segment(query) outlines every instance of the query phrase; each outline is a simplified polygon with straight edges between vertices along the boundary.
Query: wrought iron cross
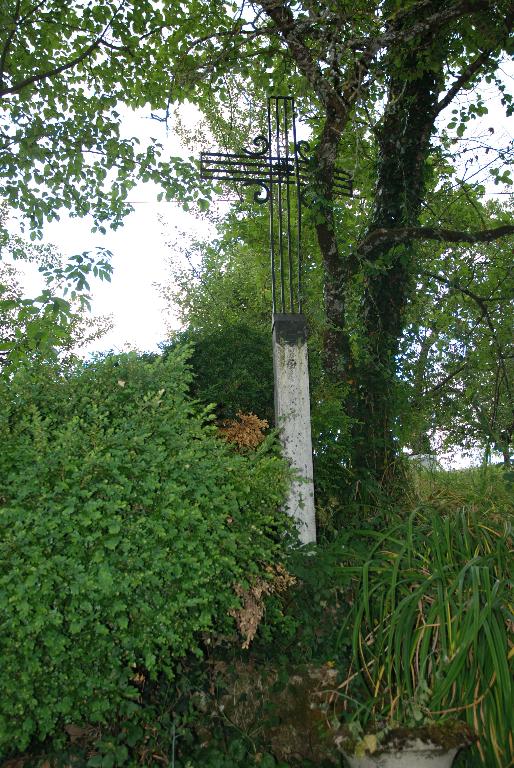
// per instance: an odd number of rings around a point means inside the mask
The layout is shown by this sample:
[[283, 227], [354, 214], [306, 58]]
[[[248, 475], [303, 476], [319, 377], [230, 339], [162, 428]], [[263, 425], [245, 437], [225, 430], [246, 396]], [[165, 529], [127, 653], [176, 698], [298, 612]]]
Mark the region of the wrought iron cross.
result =
[[[244, 186], [255, 185], [259, 187], [254, 195], [254, 202], [269, 204], [269, 220], [273, 313], [302, 313], [302, 301], [301, 207], [305, 197], [304, 192], [311, 179], [311, 160], [308, 155], [310, 147], [308, 142], [297, 139], [294, 98], [290, 96], [268, 97], [267, 104], [267, 135], [261, 134], [253, 139], [254, 150], [244, 149], [239, 153], [201, 152], [201, 178], [229, 182], [241, 182]], [[334, 193], [340, 196], [352, 196], [352, 177], [345, 171], [337, 167], [334, 176]]]

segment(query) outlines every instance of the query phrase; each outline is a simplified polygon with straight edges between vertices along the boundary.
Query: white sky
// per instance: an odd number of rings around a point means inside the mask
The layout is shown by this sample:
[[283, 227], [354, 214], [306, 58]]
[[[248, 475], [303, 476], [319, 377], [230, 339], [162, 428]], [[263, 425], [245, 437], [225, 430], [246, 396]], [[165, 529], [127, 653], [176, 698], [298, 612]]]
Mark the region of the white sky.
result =
[[[166, 243], [167, 238], [166, 231], [177, 225], [180, 230], [198, 235], [203, 228], [193, 215], [182, 211], [175, 203], [158, 203], [155, 198], [159, 190], [149, 185], [143, 185], [142, 189], [136, 188], [131, 196], [138, 200], [134, 212], [128, 216], [123, 227], [104, 236], [90, 233], [91, 224], [87, 221], [63, 219], [59, 222], [54, 222], [46, 228], [45, 239], [54, 243], [65, 256], [85, 250], [92, 250], [99, 244], [112, 250], [113, 275], [111, 283], [95, 280], [92, 284], [92, 313], [101, 315], [112, 314], [114, 325], [112, 331], [94, 344], [91, 351], [116, 350], [134, 348], [147, 351], [157, 349], [156, 344], [166, 338], [165, 325], [172, 319], [164, 316], [165, 306], [156, 285], [168, 282], [167, 261], [172, 253]], [[159, 220], [159, 213], [166, 221]]]
[[[106, 235], [91, 232], [92, 218], [71, 218], [63, 212], [59, 221], [54, 221], [45, 225], [42, 241], [54, 244], [65, 258], [84, 251], [94, 251], [97, 246], [108, 248], [112, 253], [113, 276], [110, 283], [91, 278], [92, 315], [112, 315], [114, 329], [94, 343], [84, 351], [98, 351], [136, 349], [143, 351], [156, 350], [158, 343], [166, 338], [166, 327], [170, 322], [178, 327], [176, 319], [164, 315], [165, 305], [155, 284], [164, 284], [170, 281], [166, 263], [172, 254], [167, 243], [177, 227], [182, 237], [209, 236], [209, 227], [206, 221], [182, 210], [177, 203], [157, 202], [157, 196], [160, 188], [150, 183], [141, 183], [131, 191], [129, 198], [135, 209], [125, 220], [124, 225], [116, 231], [107, 230]], [[142, 144], [152, 135], [164, 145], [163, 156], [187, 156], [191, 153], [184, 148], [172, 130], [167, 133], [164, 125], [139, 114], [129, 114], [124, 122], [124, 134], [138, 136]], [[25, 277], [24, 282], [27, 295], [37, 295], [42, 285], [40, 276], [28, 265], [23, 270]], [[194, 122], [199, 116], [191, 109], [188, 118]]]

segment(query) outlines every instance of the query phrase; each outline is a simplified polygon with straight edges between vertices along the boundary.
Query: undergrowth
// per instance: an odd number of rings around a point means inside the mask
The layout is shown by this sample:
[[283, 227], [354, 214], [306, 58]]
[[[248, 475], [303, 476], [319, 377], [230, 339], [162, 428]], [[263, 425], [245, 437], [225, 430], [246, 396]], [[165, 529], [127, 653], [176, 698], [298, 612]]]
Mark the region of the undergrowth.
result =
[[[290, 682], [299, 674], [307, 678], [312, 670], [321, 670], [319, 686], [336, 690], [349, 671], [353, 629], [345, 620], [352, 603], [351, 582], [340, 541], [352, 541], [364, 558], [371, 542], [347, 529], [342, 539], [291, 554], [284, 564], [293, 578], [287, 591], [268, 595], [258, 630], [249, 650], [243, 650], [236, 634], [210, 635], [200, 646], [202, 654], [186, 656], [175, 665], [173, 681], [160, 676], [154, 680], [142, 674], [136, 707], [129, 717], [113, 719], [109, 725], [69, 736], [61, 754], [42, 749], [31, 755], [35, 766], [51, 758], [55, 764], [109, 768], [120, 766], [160, 765], [172, 768], [305, 768], [331, 765], [320, 752], [315, 763], [307, 755], [283, 758], [291, 745], [280, 743], [273, 736], [289, 715], [302, 720], [306, 713], [298, 708], [288, 713]], [[494, 527], [514, 518], [514, 490], [512, 475], [497, 466], [453, 472], [413, 470], [408, 492], [396, 515], [396, 524], [421, 508], [446, 518], [451, 530], [452, 516], [473, 515]], [[476, 751], [466, 750], [456, 759], [455, 768], [503, 768], [489, 756], [484, 762]], [[330, 706], [326, 712], [338, 719], [337, 707]], [[242, 714], [250, 708], [252, 717], [245, 723]], [[306, 693], [292, 687], [298, 700]], [[247, 687], [233, 682], [248, 677]], [[327, 697], [322, 706], [339, 699]], [[316, 708], [311, 707], [311, 717], [317, 717]], [[463, 703], [470, 692], [463, 691]], [[70, 746], [75, 756], [70, 762]]]

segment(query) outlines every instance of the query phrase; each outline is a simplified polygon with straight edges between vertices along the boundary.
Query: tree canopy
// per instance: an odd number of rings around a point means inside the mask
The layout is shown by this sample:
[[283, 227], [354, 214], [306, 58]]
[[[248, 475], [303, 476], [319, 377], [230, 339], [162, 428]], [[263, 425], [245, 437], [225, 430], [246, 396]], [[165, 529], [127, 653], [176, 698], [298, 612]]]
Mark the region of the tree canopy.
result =
[[45, 219], [52, 220], [63, 207], [80, 217], [91, 213], [100, 229], [107, 222], [116, 227], [130, 209], [125, 197], [137, 178], [165, 180], [173, 185], [170, 162], [161, 159], [161, 147], [156, 141], [140, 148], [138, 137], [124, 136], [121, 113], [124, 107], [165, 107], [169, 96], [168, 36], [187, 13], [174, 3], [74, 0], [68, 3], [57, 0], [6, 0], [0, 8], [0, 195], [27, 217], [34, 232], [40, 230]]
[[[496, 86], [507, 115], [512, 113], [512, 99], [498, 75], [502, 57], [512, 51], [512, 4], [494, 1], [444, 3], [437, 0], [376, 3], [290, 3], [279, 0], [263, 0], [259, 4], [226, 7], [226, 25], [190, 42], [190, 57], [176, 56], [176, 96], [194, 99], [203, 107], [213, 134], [227, 146], [240, 143], [253, 118], [241, 119], [242, 100], [249, 107], [267, 91], [295, 91], [299, 112], [311, 124], [316, 175], [311, 219], [320, 256], [324, 304], [323, 365], [324, 376], [347, 389], [346, 412], [352, 423], [350, 465], [365, 479], [382, 484], [389, 477], [394, 484], [394, 458], [398, 450], [398, 422], [401, 396], [398, 375], [400, 345], [423, 266], [422, 254], [427, 244], [446, 249], [443, 279], [450, 280], [454, 263], [466, 243], [476, 255], [480, 246], [514, 234], [511, 211], [499, 205], [484, 215], [480, 200], [484, 188], [471, 191], [460, 170], [474, 142], [464, 143], [470, 126], [488, 110], [479, 86], [487, 82]], [[488, 165], [493, 179], [510, 184], [509, 149], [483, 140], [471, 163]], [[351, 167], [359, 200], [344, 211], [334, 198], [334, 171], [336, 161]], [[465, 196], [465, 204], [455, 205], [456, 197]], [[232, 45], [238, 40], [237, 59]]]

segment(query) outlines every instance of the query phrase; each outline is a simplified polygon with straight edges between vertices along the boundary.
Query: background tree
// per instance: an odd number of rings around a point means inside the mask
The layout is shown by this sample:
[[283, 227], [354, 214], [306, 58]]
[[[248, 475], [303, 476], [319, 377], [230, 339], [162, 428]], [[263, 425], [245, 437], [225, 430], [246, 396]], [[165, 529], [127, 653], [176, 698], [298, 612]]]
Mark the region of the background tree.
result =
[[411, 433], [404, 436], [414, 452], [427, 453], [437, 441], [441, 448], [491, 451], [501, 452], [505, 466], [509, 464], [513, 434], [514, 403], [513, 390], [513, 355], [512, 330], [514, 323], [512, 264], [512, 250], [505, 243], [497, 242], [486, 246], [451, 249], [424, 249], [425, 266], [417, 287], [417, 294], [409, 308], [410, 322], [402, 340], [400, 362], [401, 377], [404, 381], [408, 401], [405, 426]]
[[[324, 374], [350, 391], [345, 409], [352, 422], [351, 465], [359, 488], [395, 484], [394, 461], [398, 451], [397, 424], [400, 407], [396, 357], [421, 264], [419, 255], [422, 242], [486, 243], [513, 233], [510, 215], [499, 210], [486, 227], [460, 228], [452, 216], [436, 214], [424, 204], [437, 186], [441, 154], [452, 155], [448, 130], [460, 140], [470, 119], [488, 111], [479, 95], [462, 104], [457, 99], [485, 79], [493, 81], [503, 54], [512, 50], [512, 4], [499, 0], [386, 2], [377, 4], [333, 2], [320, 6], [306, 2], [291, 4], [282, 0], [264, 0], [254, 5], [228, 9], [223, 35], [216, 28], [204, 33], [201, 55], [199, 43], [189, 38], [193, 61], [176, 54], [176, 91], [206, 106], [205, 112], [215, 133], [226, 136], [226, 123], [237, 122], [237, 110], [226, 109], [224, 122], [208, 100], [207, 89], [213, 89], [221, 103], [230, 101], [230, 86], [252, 81], [255, 89], [295, 88], [300, 111], [308, 116], [314, 131], [316, 180], [313, 219], [322, 260], [324, 304], [327, 326], [324, 341]], [[348, 239], [332, 192], [335, 161], [347, 158], [358, 124], [369, 137], [371, 153], [355, 165], [355, 182], [359, 190], [361, 169], [372, 191], [364, 207], [360, 231]], [[442, 113], [452, 110], [448, 128], [438, 140], [435, 132]], [[249, 67], [248, 60], [265, 58], [266, 66]], [[203, 74], [202, 82], [185, 74], [195, 69]], [[496, 166], [496, 177], [508, 181], [510, 176]], [[503, 91], [502, 100], [510, 113], [511, 97]], [[220, 51], [215, 64], [207, 64], [213, 50]], [[233, 43], [238, 40], [238, 61], [233, 60]], [[232, 79], [226, 75], [226, 66], [232, 66]]]
[[274, 418], [273, 405], [273, 369], [270, 339], [270, 312], [269, 308], [270, 280], [268, 265], [255, 241], [256, 236], [260, 245], [261, 223], [252, 219], [240, 220], [237, 214], [231, 213], [219, 229], [217, 237], [207, 244], [197, 240], [189, 246], [180, 238], [169, 246], [173, 249], [169, 261], [171, 281], [160, 289], [172, 315], [177, 314], [186, 331], [170, 333], [171, 346], [192, 343], [191, 363], [194, 373], [192, 393], [206, 403], [216, 403], [218, 418], [232, 418], [240, 411], [254, 413], [272, 423]]

